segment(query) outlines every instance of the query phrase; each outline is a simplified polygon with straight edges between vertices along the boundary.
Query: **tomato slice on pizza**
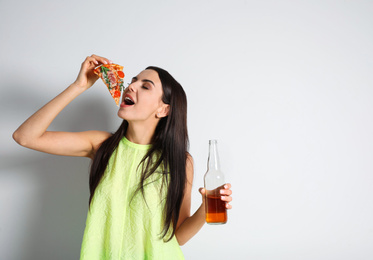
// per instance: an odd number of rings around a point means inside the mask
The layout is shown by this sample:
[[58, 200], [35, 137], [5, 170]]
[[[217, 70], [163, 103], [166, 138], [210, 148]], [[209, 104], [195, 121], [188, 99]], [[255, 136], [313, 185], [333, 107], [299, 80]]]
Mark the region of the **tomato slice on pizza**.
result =
[[122, 90], [124, 89], [123, 84], [123, 79], [125, 75], [123, 72], [123, 66], [122, 66], [115, 64], [104, 64], [94, 69], [94, 73], [100, 77], [103, 81], [107, 87], [109, 91], [117, 106], [119, 106], [121, 94]]

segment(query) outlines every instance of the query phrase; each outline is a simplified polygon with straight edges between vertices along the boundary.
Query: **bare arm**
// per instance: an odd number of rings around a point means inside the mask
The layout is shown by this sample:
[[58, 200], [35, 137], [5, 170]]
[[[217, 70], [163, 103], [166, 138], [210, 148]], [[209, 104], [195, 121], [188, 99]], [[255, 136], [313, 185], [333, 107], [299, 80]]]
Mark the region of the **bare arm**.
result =
[[[188, 157], [187, 162], [186, 170], [187, 176], [187, 183], [184, 198], [181, 207], [175, 235], [180, 245], [184, 245], [188, 241], [202, 228], [205, 223], [205, 190], [202, 188], [198, 189], [202, 195], [202, 204], [198, 209], [192, 216], [190, 215], [191, 201], [191, 194], [193, 178], [193, 161], [192, 157]], [[222, 200], [227, 201], [226, 206], [228, 209], [233, 208], [228, 204], [232, 199], [230, 196], [232, 193], [230, 189], [231, 185], [227, 183], [222, 191]]]
[[93, 85], [98, 78], [93, 72], [94, 66], [110, 62], [106, 59], [95, 55], [92, 55], [83, 62], [77, 80], [60, 94], [35, 113], [29, 118], [14, 132], [13, 137], [16, 142], [25, 147], [43, 152], [61, 155], [74, 156], [83, 156], [92, 158], [95, 150], [99, 144], [107, 138], [111, 134], [101, 131], [92, 131], [75, 133], [69, 132], [55, 132], [47, 131], [47, 129], [58, 114], [73, 100], [82, 93]]
[[191, 194], [193, 179], [194, 172], [193, 163], [193, 159], [189, 155], [186, 164], [186, 170], [187, 180], [184, 197], [180, 209], [179, 218], [176, 229], [175, 234], [179, 244], [183, 245], [191, 238], [201, 229], [205, 222], [204, 203], [203, 203], [193, 216], [190, 216], [191, 204]]

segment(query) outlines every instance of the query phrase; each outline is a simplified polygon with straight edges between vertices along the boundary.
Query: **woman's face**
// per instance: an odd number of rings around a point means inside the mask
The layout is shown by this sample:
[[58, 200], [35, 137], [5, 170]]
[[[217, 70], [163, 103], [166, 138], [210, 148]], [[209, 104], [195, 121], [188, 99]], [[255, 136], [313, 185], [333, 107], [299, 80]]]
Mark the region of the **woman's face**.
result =
[[121, 105], [118, 114], [119, 117], [128, 121], [131, 122], [147, 121], [157, 123], [159, 117], [165, 116], [164, 111], [165, 106], [169, 107], [162, 102], [163, 89], [162, 91], [162, 85], [157, 72], [149, 69], [150, 70], [145, 70], [132, 79], [131, 83], [124, 91]]

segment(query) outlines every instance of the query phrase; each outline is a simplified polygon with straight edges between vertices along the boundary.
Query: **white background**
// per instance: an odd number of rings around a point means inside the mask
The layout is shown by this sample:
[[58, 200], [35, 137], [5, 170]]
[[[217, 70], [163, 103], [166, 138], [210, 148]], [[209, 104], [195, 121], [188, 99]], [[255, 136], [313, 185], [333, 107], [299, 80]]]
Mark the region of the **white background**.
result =
[[[183, 85], [188, 97], [188, 118], [191, 152], [195, 161], [195, 175], [192, 210], [197, 209], [201, 199], [197, 189], [202, 185], [206, 167], [209, 139], [218, 138], [222, 167], [233, 187], [234, 197], [228, 223], [223, 226], [206, 226], [182, 248], [186, 259], [295, 259], [373, 259], [373, 121], [373, 78], [373, 1], [254, 1], [245, 0], [227, 1], [70, 1], [0, 1], [0, 75], [1, 79], [0, 110], [1, 121], [0, 136], [0, 259], [12, 260], [35, 259], [78, 259], [84, 229], [89, 197], [88, 180], [89, 159], [47, 155], [20, 147], [11, 138], [13, 131], [30, 115], [73, 82], [85, 57], [94, 53], [124, 65], [127, 81], [149, 65], [164, 67]], [[117, 109], [102, 82], [98, 81], [95, 86], [72, 102], [56, 119], [50, 129], [67, 131], [100, 130], [115, 131], [121, 122], [116, 115]]]

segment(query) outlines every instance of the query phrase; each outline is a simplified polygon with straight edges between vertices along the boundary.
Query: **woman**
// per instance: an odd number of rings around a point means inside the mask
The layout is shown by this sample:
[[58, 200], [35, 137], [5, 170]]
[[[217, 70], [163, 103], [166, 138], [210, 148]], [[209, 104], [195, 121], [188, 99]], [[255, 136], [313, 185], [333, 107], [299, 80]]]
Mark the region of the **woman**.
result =
[[[46, 130], [57, 115], [75, 98], [93, 85], [98, 78], [93, 72], [94, 67], [112, 62], [107, 59], [93, 54], [83, 62], [77, 80], [60, 94], [24, 122], [12, 136], [20, 145], [43, 152], [60, 155], [89, 157], [93, 160], [91, 168], [89, 210], [81, 250], [81, 259], [184, 259], [179, 245], [183, 245], [198, 232], [205, 222], [204, 201], [194, 214], [190, 216], [192, 181], [193, 183], [193, 161], [188, 152], [188, 138], [186, 122], [187, 103], [185, 93], [180, 84], [166, 71], [156, 67], [149, 67], [133, 78], [131, 83], [124, 92], [118, 115], [124, 121], [114, 134], [102, 131], [70, 132], [52, 132]], [[226, 207], [230, 208], [231, 194], [230, 185], [226, 184], [222, 191], [222, 200], [226, 201]], [[200, 192], [203, 198], [205, 191], [201, 187]]]

